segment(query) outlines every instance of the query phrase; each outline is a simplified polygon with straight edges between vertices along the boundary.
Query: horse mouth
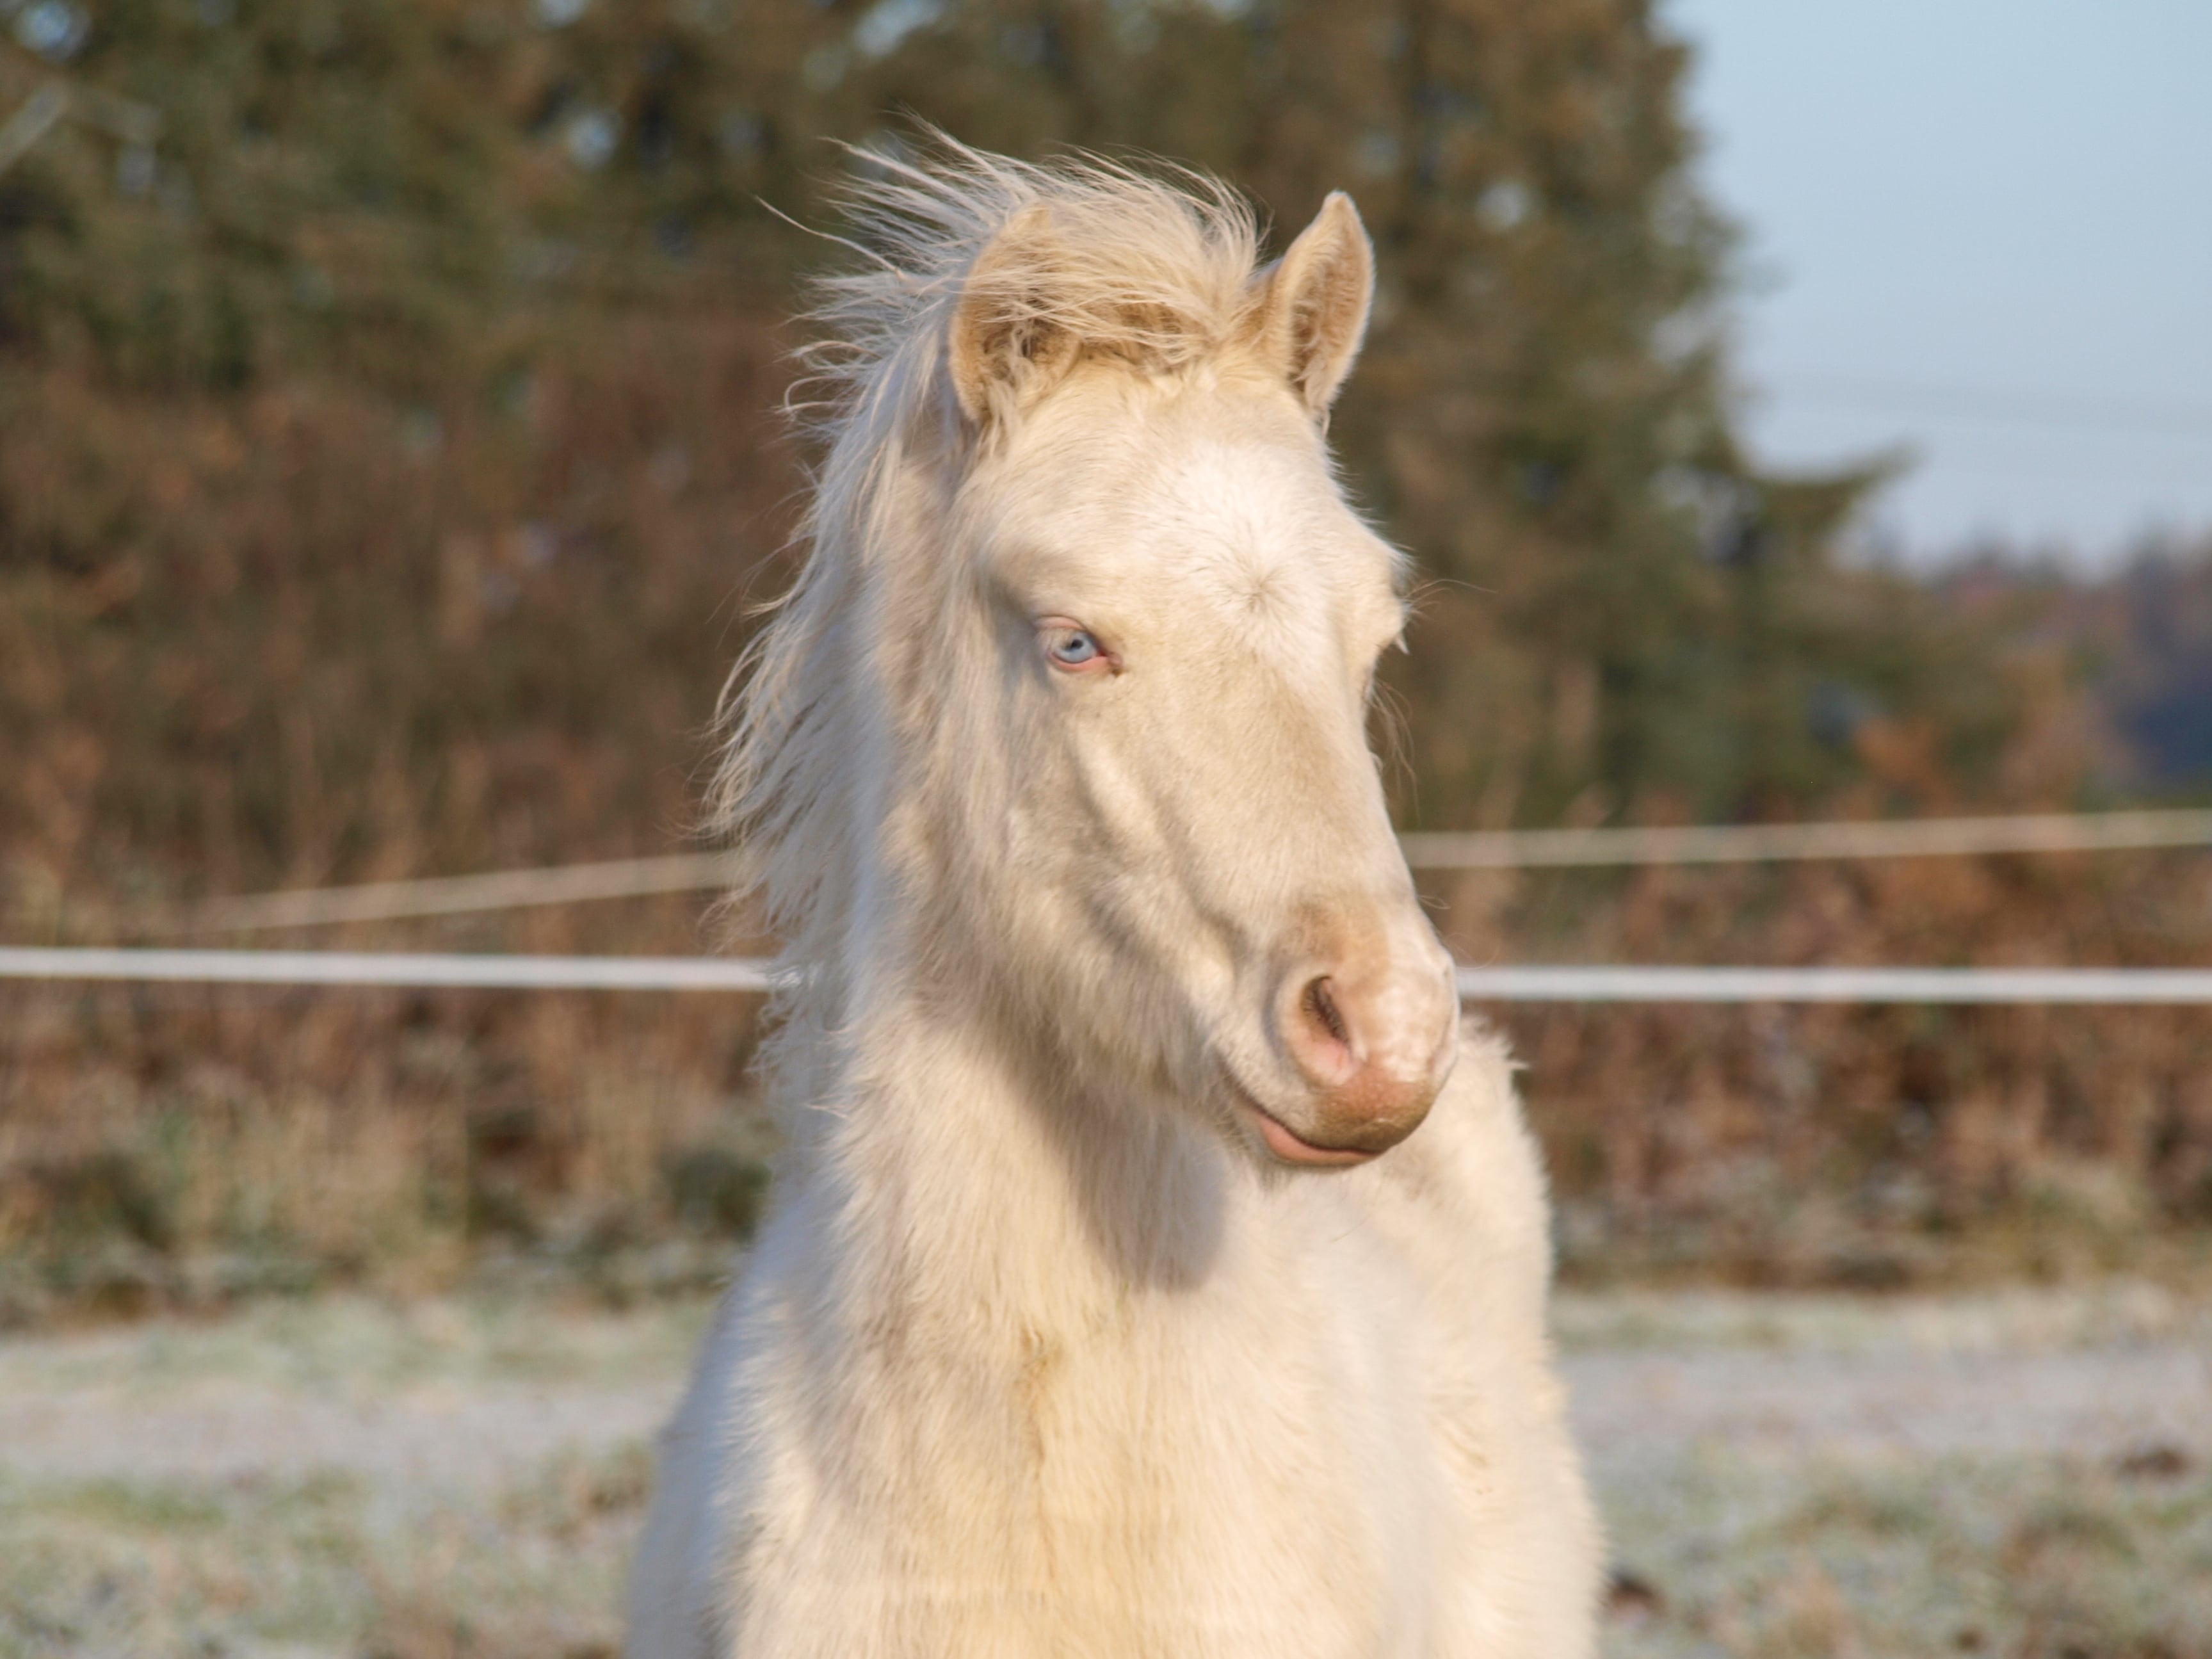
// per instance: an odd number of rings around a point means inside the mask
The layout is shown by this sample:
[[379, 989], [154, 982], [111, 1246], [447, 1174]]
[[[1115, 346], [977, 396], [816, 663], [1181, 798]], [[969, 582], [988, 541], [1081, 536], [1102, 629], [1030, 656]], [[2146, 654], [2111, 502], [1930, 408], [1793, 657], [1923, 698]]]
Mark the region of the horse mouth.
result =
[[1264, 1146], [1278, 1162], [1298, 1167], [1322, 1169], [1346, 1168], [1366, 1163], [1380, 1155], [1376, 1151], [1322, 1146], [1304, 1139], [1260, 1103], [1250, 1090], [1224, 1066], [1224, 1075], [1237, 1109], [1255, 1129]]

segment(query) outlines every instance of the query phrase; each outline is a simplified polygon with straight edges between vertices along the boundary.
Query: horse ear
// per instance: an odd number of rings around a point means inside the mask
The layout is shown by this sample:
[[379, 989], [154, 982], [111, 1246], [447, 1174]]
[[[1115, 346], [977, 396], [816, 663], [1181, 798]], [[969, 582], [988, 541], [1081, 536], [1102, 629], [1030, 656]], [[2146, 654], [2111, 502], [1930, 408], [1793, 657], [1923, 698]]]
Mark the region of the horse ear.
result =
[[1263, 348], [1279, 366], [1309, 410], [1316, 418], [1324, 415], [1341, 387], [1364, 337], [1374, 289], [1373, 255], [1368, 237], [1350, 197], [1338, 191], [1328, 195], [1316, 219], [1266, 274], [1260, 325]]
[[948, 369], [955, 396], [966, 417], [979, 427], [1006, 420], [1052, 385], [1073, 362], [1079, 342], [1056, 319], [1053, 295], [1061, 279], [1065, 253], [1051, 227], [1049, 210], [1036, 204], [1009, 219], [979, 255], [966, 278], [952, 319], [947, 346]]

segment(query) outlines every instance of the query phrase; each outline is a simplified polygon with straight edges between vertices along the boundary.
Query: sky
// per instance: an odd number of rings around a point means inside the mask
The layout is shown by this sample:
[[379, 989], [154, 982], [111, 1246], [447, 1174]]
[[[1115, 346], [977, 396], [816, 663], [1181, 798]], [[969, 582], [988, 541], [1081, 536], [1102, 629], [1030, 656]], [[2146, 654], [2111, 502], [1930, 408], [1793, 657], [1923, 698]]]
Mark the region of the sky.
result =
[[1917, 463], [1874, 507], [1870, 532], [1914, 562], [1935, 562], [1987, 542], [2095, 569], [2121, 557], [2148, 532], [2212, 533], [2212, 4], [2202, 0], [1666, 0], [1666, 15], [1700, 52], [1690, 104], [1708, 142], [1701, 168], [1708, 191], [1746, 233], [1735, 325], [1753, 453], [1774, 466], [1829, 465], [1905, 447]]

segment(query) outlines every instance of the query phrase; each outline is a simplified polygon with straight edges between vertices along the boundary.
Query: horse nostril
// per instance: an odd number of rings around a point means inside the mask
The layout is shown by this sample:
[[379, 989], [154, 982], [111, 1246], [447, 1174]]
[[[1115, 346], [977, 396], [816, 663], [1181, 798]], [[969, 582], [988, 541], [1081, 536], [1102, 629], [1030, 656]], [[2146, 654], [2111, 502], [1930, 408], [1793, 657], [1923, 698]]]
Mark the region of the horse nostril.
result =
[[1325, 975], [1315, 979], [1307, 985], [1304, 995], [1304, 1006], [1310, 1017], [1336, 1042], [1347, 1048], [1351, 1047], [1349, 1030], [1332, 994], [1329, 979]]
[[1340, 1090], [1358, 1074], [1363, 1064], [1367, 1035], [1363, 1030], [1357, 993], [1348, 996], [1340, 983], [1325, 974], [1304, 981], [1285, 1007], [1284, 1040], [1291, 1059], [1311, 1085], [1324, 1091]]

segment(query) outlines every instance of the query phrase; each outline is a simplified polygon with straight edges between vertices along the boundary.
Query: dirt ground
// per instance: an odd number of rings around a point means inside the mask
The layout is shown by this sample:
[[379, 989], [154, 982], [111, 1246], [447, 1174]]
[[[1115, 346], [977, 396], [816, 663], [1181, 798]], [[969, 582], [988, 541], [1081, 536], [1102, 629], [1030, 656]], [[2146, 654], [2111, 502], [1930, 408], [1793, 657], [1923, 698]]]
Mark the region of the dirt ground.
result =
[[[2079, 1291], [1891, 1299], [1648, 1292], [1563, 1297], [1558, 1319], [1579, 1429], [1611, 1531], [1616, 1570], [1608, 1646], [1620, 1655], [2005, 1654], [2187, 1659], [2212, 1655], [2212, 1302], [2124, 1283]], [[611, 1652], [623, 1565], [649, 1480], [651, 1433], [671, 1406], [706, 1308], [670, 1304], [616, 1315], [520, 1303], [393, 1305], [337, 1299], [255, 1307], [225, 1320], [0, 1340], [0, 1655], [574, 1655]]]

